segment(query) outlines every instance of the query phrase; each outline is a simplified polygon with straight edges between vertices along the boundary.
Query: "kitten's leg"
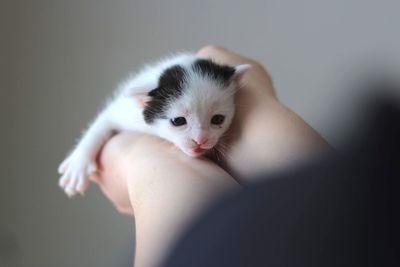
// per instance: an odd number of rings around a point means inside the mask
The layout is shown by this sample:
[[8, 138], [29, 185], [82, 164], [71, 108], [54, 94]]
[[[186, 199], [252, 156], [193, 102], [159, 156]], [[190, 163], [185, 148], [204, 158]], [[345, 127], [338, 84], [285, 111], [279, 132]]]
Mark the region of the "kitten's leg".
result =
[[60, 187], [70, 196], [72, 196], [78, 192], [83, 193], [85, 192], [89, 184], [89, 176], [93, 174], [97, 169], [96, 159], [99, 152], [104, 144], [112, 135], [115, 130], [115, 127], [106, 112], [102, 112], [96, 119], [84, 135], [76, 147], [63, 162], [59, 165], [59, 173], [62, 175], [59, 181]]

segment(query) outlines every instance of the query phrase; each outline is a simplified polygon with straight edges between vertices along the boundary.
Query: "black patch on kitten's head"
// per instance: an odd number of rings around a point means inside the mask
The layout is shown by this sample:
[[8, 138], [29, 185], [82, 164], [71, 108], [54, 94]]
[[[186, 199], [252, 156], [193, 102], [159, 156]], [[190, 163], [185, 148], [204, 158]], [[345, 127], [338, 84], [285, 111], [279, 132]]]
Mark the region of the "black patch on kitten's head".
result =
[[231, 79], [235, 72], [235, 68], [232, 67], [227, 65], [219, 65], [215, 63], [210, 60], [204, 59], [198, 59], [193, 63], [192, 68], [194, 71], [204, 76], [208, 77], [219, 82], [223, 85], [228, 85]]
[[151, 100], [147, 103], [145, 108], [143, 112], [145, 121], [149, 124], [154, 122], [155, 118], [163, 118], [167, 106], [171, 100], [178, 98], [182, 93], [183, 84], [185, 83], [186, 71], [182, 66], [176, 65], [165, 70], [162, 74], [159, 79], [158, 87], [148, 93], [148, 96], [151, 96]]

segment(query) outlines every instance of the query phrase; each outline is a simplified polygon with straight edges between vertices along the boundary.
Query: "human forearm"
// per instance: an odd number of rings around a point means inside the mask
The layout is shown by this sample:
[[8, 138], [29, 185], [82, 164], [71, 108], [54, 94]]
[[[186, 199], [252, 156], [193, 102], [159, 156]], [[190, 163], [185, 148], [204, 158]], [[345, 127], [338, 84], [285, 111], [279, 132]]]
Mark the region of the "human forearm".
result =
[[247, 117], [246, 126], [242, 133], [240, 141], [233, 145], [230, 152], [229, 165], [232, 169], [243, 181], [248, 182], [251, 177], [260, 172], [273, 172], [293, 167], [322, 153], [330, 152], [331, 148], [308, 124], [298, 116], [275, 99], [264, 100], [264, 104], [254, 108], [254, 115]]
[[[127, 191], [122, 192], [122, 195], [128, 193], [131, 207], [135, 217], [136, 239], [135, 267], [149, 267], [156, 266], [160, 262], [187, 225], [194, 217], [225, 191], [239, 188], [237, 183], [224, 171], [216, 165], [207, 160], [190, 158], [169, 144], [154, 137], [128, 134], [123, 134], [116, 137], [107, 144], [103, 151], [101, 159], [102, 165], [101, 179], [105, 180], [114, 179], [119, 179], [123, 185], [126, 181]], [[110, 199], [122, 200], [117, 205], [123, 212], [130, 207], [118, 196], [114, 196]], [[114, 191], [118, 186], [114, 184]]]

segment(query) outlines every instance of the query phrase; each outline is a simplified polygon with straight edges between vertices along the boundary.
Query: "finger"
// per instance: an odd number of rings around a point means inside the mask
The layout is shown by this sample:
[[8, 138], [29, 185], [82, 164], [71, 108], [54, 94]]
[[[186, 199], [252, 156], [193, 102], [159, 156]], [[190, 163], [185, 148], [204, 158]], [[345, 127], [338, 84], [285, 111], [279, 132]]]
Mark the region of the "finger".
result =
[[89, 180], [90, 180], [97, 183], [100, 181], [100, 176], [99, 172], [95, 172], [90, 175], [89, 176]]
[[265, 68], [258, 62], [252, 59], [242, 56], [227, 49], [219, 46], [210, 45], [202, 48], [197, 52], [197, 56], [206, 58], [210, 58], [219, 63], [232, 65], [247, 64], [253, 66], [239, 77], [240, 81], [238, 82], [248, 85], [248, 89], [255, 89], [261, 92], [266, 93], [266, 96], [275, 98], [276, 94], [272, 84], [271, 78]]
[[232, 65], [241, 64], [248, 64], [253, 65], [253, 63], [259, 64], [253, 60], [246, 57], [240, 55], [225, 48], [221, 46], [212, 45], [208, 45], [198, 50], [197, 55], [198, 56], [200, 57], [211, 58], [219, 62], [227, 64], [234, 64]]

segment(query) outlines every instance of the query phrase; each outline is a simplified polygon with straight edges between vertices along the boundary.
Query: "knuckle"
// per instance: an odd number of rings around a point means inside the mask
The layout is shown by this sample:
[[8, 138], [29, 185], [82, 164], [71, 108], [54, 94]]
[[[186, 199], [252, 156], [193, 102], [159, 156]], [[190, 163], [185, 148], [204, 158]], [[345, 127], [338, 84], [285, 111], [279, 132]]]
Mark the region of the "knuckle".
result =
[[210, 45], [212, 44], [204, 46], [198, 50], [197, 54], [200, 55], [208, 55], [217, 53], [223, 51], [225, 51], [225, 48], [221, 46], [217, 45]]

